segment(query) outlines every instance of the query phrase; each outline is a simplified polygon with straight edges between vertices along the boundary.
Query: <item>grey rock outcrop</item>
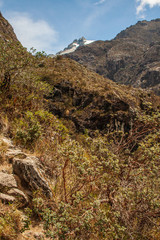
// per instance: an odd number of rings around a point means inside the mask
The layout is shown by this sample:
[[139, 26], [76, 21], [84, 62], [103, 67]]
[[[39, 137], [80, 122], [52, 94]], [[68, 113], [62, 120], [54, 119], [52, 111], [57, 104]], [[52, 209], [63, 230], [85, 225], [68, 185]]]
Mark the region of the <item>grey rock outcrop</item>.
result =
[[11, 161], [16, 157], [21, 158], [19, 159], [23, 159], [27, 157], [28, 156], [19, 149], [8, 149], [5, 155], [8, 160]]
[[17, 183], [13, 175], [14, 174], [11, 174], [0, 172], [0, 190], [6, 188], [10, 189], [11, 188], [17, 188]]
[[28, 199], [26, 195], [20, 190], [18, 189], [18, 185], [16, 180], [13, 174], [3, 173], [5, 172], [0, 172], [0, 198], [4, 203], [9, 202], [11, 203], [16, 201], [17, 199], [24, 204], [28, 203]]
[[42, 175], [42, 169], [41, 171], [38, 165], [38, 159], [34, 157], [28, 157], [25, 159], [14, 158], [13, 163], [13, 173], [17, 175], [20, 179], [23, 186], [24, 185], [28, 187], [33, 191], [38, 190], [42, 190], [44, 194], [48, 197], [51, 197], [52, 195], [52, 194], [51, 190], [47, 182]]
[[15, 197], [8, 195], [9, 194], [0, 193], [0, 200], [2, 200], [2, 202], [9, 203], [7, 202], [12, 203], [16, 200]]
[[[17, 201], [24, 205], [29, 201], [28, 197], [32, 195], [31, 191], [40, 190], [48, 197], [52, 197], [52, 192], [50, 188], [48, 183], [43, 176], [43, 171], [37, 157], [27, 154], [20, 149], [14, 146], [11, 140], [0, 135], [0, 146], [5, 147], [4, 156], [5, 160], [10, 166], [9, 172], [4, 169], [0, 172], [0, 199], [4, 202], [12, 202]], [[13, 175], [9, 173], [13, 171]]]
[[12, 196], [16, 196], [15, 197], [22, 200], [23, 202], [28, 203], [28, 199], [26, 195], [20, 190], [16, 188], [11, 188], [13, 189], [10, 189], [7, 193]]

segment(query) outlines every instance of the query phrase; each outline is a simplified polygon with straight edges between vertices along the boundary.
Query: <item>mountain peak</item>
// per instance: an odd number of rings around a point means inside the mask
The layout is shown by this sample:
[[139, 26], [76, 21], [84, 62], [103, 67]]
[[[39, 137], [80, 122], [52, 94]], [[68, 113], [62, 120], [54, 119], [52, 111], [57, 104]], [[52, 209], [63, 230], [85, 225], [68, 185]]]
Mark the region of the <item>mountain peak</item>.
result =
[[132, 25], [119, 33], [115, 38], [116, 39], [131, 39], [135, 41], [133, 42], [138, 42], [144, 44], [149, 44], [158, 40], [159, 41], [160, 34], [159, 30], [160, 22], [160, 18], [149, 21], [145, 21], [147, 20], [138, 21], [135, 25]]
[[80, 37], [82, 38], [76, 39], [63, 50], [57, 53], [57, 55], [62, 55], [70, 53], [75, 51], [79, 46], [83, 46], [91, 43], [95, 41], [93, 40], [87, 40], [84, 36]]
[[96, 41], [92, 44], [86, 48], [84, 47], [79, 48], [74, 52], [67, 55], [69, 57], [77, 61], [92, 70], [103, 76], [121, 84], [132, 85], [135, 87], [147, 88], [152, 90], [158, 95], [160, 95], [160, 18], [149, 21], [144, 20], [142, 21], [138, 21], [136, 24], [129, 27], [122, 31], [113, 39], [109, 41]]

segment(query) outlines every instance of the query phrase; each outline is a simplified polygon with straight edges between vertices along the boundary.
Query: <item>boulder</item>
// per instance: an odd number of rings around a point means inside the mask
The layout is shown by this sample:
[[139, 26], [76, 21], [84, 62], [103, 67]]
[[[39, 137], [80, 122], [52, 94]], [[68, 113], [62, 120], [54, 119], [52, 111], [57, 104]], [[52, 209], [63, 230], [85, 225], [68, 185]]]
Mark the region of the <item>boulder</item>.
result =
[[22, 203], [24, 205], [28, 203], [28, 199], [26, 195], [20, 190], [19, 191], [18, 186], [13, 174], [9, 174], [4, 172], [0, 172], [0, 198], [3, 202], [7, 203], [9, 202], [11, 203], [17, 200]]
[[17, 183], [13, 175], [14, 174], [3, 173], [5, 172], [0, 172], [0, 190], [5, 188], [9, 189], [7, 188], [17, 188]]
[[23, 159], [27, 157], [28, 156], [19, 149], [8, 149], [6, 153], [5, 152], [5, 157], [11, 162], [12, 161], [14, 157], [22, 158]]
[[33, 191], [38, 190], [42, 190], [44, 194], [48, 197], [52, 197], [52, 193], [47, 181], [46, 181], [42, 175], [42, 170], [41, 170], [39, 165], [38, 164], [38, 159], [34, 157], [31, 156], [24, 159], [14, 158], [13, 161], [13, 173], [17, 175], [20, 179], [23, 186], [27, 186], [28, 189], [28, 187]]
[[9, 194], [0, 193], [0, 200], [2, 200], [2, 202], [7, 203], [12, 203], [16, 200], [15, 197], [11, 196], [7, 195]]
[[14, 196], [20, 200], [22, 203], [23, 201], [23, 205], [24, 204], [28, 203], [28, 199], [26, 195], [20, 190], [16, 188], [13, 188], [11, 189], [6, 193], [12, 196]]
[[9, 160], [10, 163], [12, 161], [14, 157], [22, 158], [26, 158], [27, 156], [28, 155], [23, 152], [18, 148], [13, 145], [11, 140], [5, 137], [1, 136], [0, 139], [0, 152], [5, 153], [2, 155], [4, 155], [6, 160]]

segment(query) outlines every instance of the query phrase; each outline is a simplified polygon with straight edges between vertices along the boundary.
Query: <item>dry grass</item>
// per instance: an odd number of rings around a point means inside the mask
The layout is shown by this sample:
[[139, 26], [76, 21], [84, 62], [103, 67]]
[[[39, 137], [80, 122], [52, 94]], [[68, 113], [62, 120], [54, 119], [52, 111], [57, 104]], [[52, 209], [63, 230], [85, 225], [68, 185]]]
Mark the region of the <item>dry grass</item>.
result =
[[9, 146], [7, 142], [2, 139], [4, 138], [0, 137], [0, 163], [2, 164], [5, 160], [5, 154], [8, 149]]

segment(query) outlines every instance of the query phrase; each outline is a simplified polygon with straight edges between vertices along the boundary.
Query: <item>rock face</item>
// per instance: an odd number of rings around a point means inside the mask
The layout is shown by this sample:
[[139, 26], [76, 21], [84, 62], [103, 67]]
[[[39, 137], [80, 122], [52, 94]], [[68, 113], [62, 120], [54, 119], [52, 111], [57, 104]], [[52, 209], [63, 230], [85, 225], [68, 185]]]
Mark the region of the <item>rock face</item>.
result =
[[84, 65], [90, 69], [118, 83], [129, 85], [133, 85], [135, 87], [148, 88], [153, 90], [160, 95], [160, 19], [149, 21], [143, 21], [139, 22], [135, 25], [128, 28], [117, 35], [114, 40], [108, 41], [97, 41], [90, 44], [86, 46], [79, 47], [76, 51], [67, 55], [68, 56], [73, 59]]
[[[53, 92], [47, 97], [49, 106], [49, 110], [54, 114], [59, 116], [60, 118], [64, 118], [70, 121], [70, 126], [75, 130], [79, 132], [85, 133], [87, 132], [92, 138], [97, 130], [104, 134], [112, 129], [113, 131], [117, 129], [122, 130], [126, 133], [130, 131], [133, 121], [136, 116], [136, 112], [139, 108], [141, 112], [142, 104], [143, 100], [136, 89], [131, 89], [128, 87], [128, 92], [130, 96], [134, 96], [127, 100], [127, 95], [123, 91], [121, 85], [116, 91], [116, 88], [110, 91], [110, 86], [106, 85], [102, 93], [98, 92], [95, 90], [91, 89], [91, 83], [90, 85], [90, 89], [86, 89], [86, 90], [76, 87], [68, 81], [62, 81], [54, 85]], [[148, 95], [146, 91], [146, 101], [152, 101], [152, 95], [148, 90]], [[101, 86], [104, 82], [100, 82]], [[115, 83], [110, 82], [114, 85]], [[155, 98], [159, 99], [158, 96]], [[124, 89], [127, 87], [123, 87]]]
[[47, 182], [44, 178], [43, 176], [43, 172], [37, 158], [31, 155], [25, 153], [19, 149], [14, 146], [10, 140], [4, 137], [0, 137], [0, 147], [5, 145], [5, 151], [3, 155], [4, 155], [5, 159], [11, 166], [11, 168], [13, 172], [13, 174], [11, 174], [4, 170], [0, 172], [0, 199], [5, 203], [17, 201], [22, 204], [19, 205], [21, 206], [27, 204], [29, 200], [27, 194], [27, 193], [31, 194], [31, 192], [29, 191], [42, 190], [44, 194], [48, 197], [52, 197], [52, 193], [50, 188]]
[[53, 196], [52, 195], [51, 189], [50, 189], [48, 184], [46, 180], [43, 178], [42, 173], [40, 169], [37, 164], [38, 164], [38, 160], [36, 158], [32, 157], [26, 157], [28, 158], [24, 159], [15, 158], [13, 162], [13, 173], [17, 175], [20, 179], [22, 183], [22, 185], [27, 185], [30, 189], [34, 191], [36, 190], [40, 190], [40, 189], [49, 197]]
[[14, 174], [11, 174], [0, 172], [0, 189], [5, 188], [9, 188], [7, 189], [13, 188], [17, 188], [17, 183], [13, 175]]
[[12, 203], [16, 200], [15, 197], [11, 196], [7, 194], [0, 193], [0, 200], [2, 200], [2, 202], [8, 203]]
[[[155, 110], [158, 106], [154, 105], [159, 103], [159, 97], [154, 95], [149, 91], [135, 89], [129, 86], [124, 86], [118, 85], [112, 81], [90, 71], [81, 65], [70, 59], [63, 57], [61, 60], [53, 59], [54, 68], [56, 69], [56, 74], [48, 73], [42, 80], [48, 82], [52, 87], [52, 91], [45, 96], [49, 111], [61, 118], [65, 118], [65, 122], [67, 122], [67, 128], [74, 132], [76, 131], [86, 133], [91, 137], [99, 131], [104, 134], [116, 129], [123, 130], [127, 133], [133, 127], [132, 125], [137, 114], [139, 115], [142, 109], [142, 105], [148, 105], [144, 102], [154, 102], [153, 107]], [[94, 43], [89, 44], [93, 45]]]
[[0, 38], [6, 41], [7, 40], [9, 40], [18, 41], [18, 40], [16, 36], [12, 27], [7, 20], [3, 17], [1, 11], [0, 13]]
[[24, 204], [28, 203], [28, 199], [26, 195], [20, 190], [18, 188], [17, 182], [13, 174], [3, 173], [5, 172], [0, 172], [0, 199], [4, 202], [8, 202], [12, 203], [12, 202], [16, 201], [17, 198]]

